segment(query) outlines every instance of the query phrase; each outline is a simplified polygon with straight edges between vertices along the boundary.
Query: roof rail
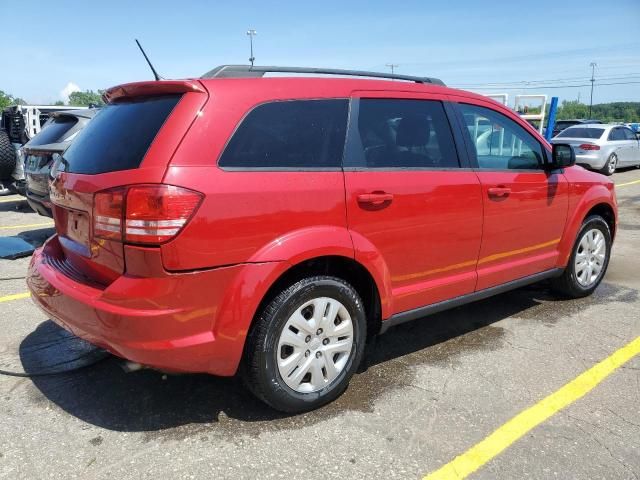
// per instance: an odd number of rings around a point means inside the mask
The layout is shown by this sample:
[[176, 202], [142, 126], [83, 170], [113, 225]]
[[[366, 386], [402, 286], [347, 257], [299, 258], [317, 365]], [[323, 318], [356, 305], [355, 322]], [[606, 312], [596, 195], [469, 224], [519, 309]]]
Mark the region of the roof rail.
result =
[[445, 85], [440, 79], [429, 77], [422, 77], [365, 71], [324, 68], [290, 67], [266, 66], [234, 65], [221, 65], [204, 74], [201, 78], [256, 78], [263, 77], [265, 73], [285, 73], [308, 74], [335, 75], [367, 77], [409, 81], [419, 83], [427, 83], [437, 85]]

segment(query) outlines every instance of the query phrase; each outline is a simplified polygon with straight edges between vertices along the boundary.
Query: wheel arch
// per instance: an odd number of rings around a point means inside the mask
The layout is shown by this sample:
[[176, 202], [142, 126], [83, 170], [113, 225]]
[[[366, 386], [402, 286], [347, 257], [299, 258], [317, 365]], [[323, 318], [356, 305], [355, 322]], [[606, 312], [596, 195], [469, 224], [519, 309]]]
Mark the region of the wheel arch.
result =
[[291, 265], [279, 275], [266, 291], [257, 307], [251, 322], [253, 327], [255, 317], [277, 294], [288, 286], [306, 277], [318, 275], [326, 275], [340, 278], [351, 284], [362, 299], [367, 319], [367, 331], [369, 337], [379, 333], [382, 319], [380, 293], [374, 277], [366, 267], [352, 258], [338, 255], [325, 255], [323, 256], [309, 258], [298, 263]]
[[612, 240], [614, 239], [617, 227], [617, 210], [612, 192], [608, 188], [603, 185], [598, 185], [593, 187], [584, 194], [576, 207], [570, 213], [567, 220], [564, 233], [559, 246], [560, 255], [558, 261], [558, 266], [562, 268], [566, 266], [576, 239], [576, 236], [584, 221], [588, 216], [596, 214], [602, 216], [607, 223], [610, 229]]

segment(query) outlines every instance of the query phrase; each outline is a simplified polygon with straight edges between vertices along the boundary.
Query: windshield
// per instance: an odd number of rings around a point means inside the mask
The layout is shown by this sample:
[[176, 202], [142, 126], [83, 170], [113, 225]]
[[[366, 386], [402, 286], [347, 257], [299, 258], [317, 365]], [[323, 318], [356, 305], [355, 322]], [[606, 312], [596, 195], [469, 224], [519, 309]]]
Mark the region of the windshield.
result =
[[181, 97], [180, 95], [167, 95], [128, 100], [108, 105], [102, 109], [82, 131], [64, 154], [66, 169], [69, 173], [94, 174], [138, 168], [146, 153], [161, 127]]
[[601, 138], [603, 133], [604, 133], [604, 129], [598, 128], [593, 128], [575, 127], [564, 130], [556, 137], [573, 138], [582, 138], [597, 139]]

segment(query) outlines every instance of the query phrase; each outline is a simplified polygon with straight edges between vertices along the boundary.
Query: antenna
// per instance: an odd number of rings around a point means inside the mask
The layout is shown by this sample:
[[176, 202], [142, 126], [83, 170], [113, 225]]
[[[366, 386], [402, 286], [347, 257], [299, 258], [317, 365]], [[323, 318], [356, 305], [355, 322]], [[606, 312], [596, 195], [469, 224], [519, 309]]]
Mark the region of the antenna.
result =
[[155, 78], [155, 80], [161, 80], [162, 78], [157, 72], [150, 61], [139, 41], [136, 38], [135, 41], [140, 50], [149, 66], [152, 71]]

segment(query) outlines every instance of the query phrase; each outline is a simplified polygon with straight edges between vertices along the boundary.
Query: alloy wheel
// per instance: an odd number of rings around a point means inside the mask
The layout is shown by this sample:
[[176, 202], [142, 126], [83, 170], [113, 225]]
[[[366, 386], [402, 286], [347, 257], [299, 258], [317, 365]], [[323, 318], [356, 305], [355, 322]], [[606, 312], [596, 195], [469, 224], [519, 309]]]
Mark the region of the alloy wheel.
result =
[[608, 170], [610, 174], [616, 173], [615, 172], [617, 165], [617, 156], [614, 154], [612, 154], [609, 160], [608, 165]]

